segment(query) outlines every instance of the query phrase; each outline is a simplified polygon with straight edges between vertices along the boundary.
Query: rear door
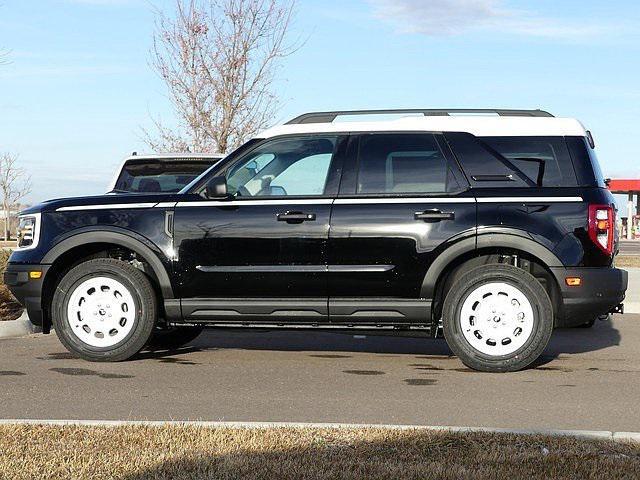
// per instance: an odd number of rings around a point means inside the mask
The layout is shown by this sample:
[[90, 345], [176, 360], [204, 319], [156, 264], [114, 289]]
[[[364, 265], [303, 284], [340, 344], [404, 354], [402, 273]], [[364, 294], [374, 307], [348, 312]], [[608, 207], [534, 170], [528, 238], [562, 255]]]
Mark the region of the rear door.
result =
[[352, 137], [339, 195], [333, 205], [329, 241], [329, 309], [331, 322], [360, 324], [424, 322], [430, 321], [430, 299], [421, 298], [420, 291], [428, 268], [440, 252], [451, 242], [474, 235], [476, 230], [476, 201], [468, 191], [467, 184], [444, 140], [439, 135], [428, 133], [373, 133]]

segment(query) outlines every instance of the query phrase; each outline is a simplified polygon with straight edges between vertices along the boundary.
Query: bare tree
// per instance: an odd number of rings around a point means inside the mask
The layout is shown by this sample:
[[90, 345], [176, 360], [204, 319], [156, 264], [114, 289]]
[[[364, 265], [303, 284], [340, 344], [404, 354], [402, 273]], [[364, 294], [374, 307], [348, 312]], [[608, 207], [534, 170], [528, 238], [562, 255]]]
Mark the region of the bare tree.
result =
[[16, 207], [19, 201], [27, 195], [31, 190], [31, 182], [30, 177], [22, 168], [17, 165], [18, 156], [10, 153], [0, 154], [0, 193], [2, 196], [2, 204], [4, 220], [4, 241], [9, 239], [9, 229], [11, 214], [11, 209]]
[[225, 152], [241, 144], [249, 137], [268, 125], [277, 111], [278, 101], [273, 89], [273, 84], [281, 59], [293, 53], [295, 46], [286, 44], [296, 0], [176, 0], [176, 15], [169, 17], [159, 11], [151, 54], [153, 67], [165, 82], [169, 97], [177, 117], [177, 127], [171, 128], [157, 119], [153, 120], [157, 131], [153, 135], [144, 129], [144, 140], [154, 151], [216, 151]]
[[10, 63], [9, 60], [9, 51], [1, 47], [0, 48], [0, 65], [5, 65]]

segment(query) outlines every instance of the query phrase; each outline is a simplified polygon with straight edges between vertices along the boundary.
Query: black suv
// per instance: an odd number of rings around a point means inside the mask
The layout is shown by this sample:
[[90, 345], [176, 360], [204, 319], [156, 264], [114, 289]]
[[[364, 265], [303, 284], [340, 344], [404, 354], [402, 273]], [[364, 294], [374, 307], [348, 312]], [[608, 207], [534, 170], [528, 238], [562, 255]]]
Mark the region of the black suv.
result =
[[[45, 333], [53, 326], [62, 343], [81, 358], [96, 361], [128, 360], [146, 346], [174, 348], [193, 339], [205, 327], [251, 327], [430, 332], [434, 337], [442, 330], [449, 345], [467, 366], [484, 371], [514, 371], [529, 365], [543, 352], [555, 327], [587, 324], [602, 313], [621, 312], [627, 281], [626, 272], [612, 267], [617, 247], [614, 203], [597, 164], [592, 136], [576, 120], [556, 118], [540, 110], [394, 110], [304, 114], [285, 125], [272, 128], [239, 148], [176, 194], [108, 195], [47, 201], [20, 214], [19, 248], [12, 254], [4, 281]], [[334, 121], [341, 115], [361, 116], [374, 113], [406, 115], [393, 121]]]

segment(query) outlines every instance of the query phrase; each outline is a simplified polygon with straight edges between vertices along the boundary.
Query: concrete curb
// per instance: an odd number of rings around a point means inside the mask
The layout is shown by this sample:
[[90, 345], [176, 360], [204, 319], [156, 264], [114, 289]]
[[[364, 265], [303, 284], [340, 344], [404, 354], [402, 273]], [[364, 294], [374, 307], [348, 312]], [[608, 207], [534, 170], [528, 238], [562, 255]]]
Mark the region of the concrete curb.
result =
[[436, 426], [408, 425], [364, 424], [329, 423], [273, 422], [244, 422], [222, 421], [140, 421], [110, 420], [65, 420], [43, 419], [0, 419], [0, 425], [45, 425], [68, 426], [100, 426], [107, 427], [130, 426], [147, 426], [151, 427], [172, 426], [193, 426], [205, 428], [235, 428], [252, 429], [285, 428], [361, 429], [366, 428], [398, 430], [418, 430], [442, 432], [468, 433], [473, 432], [527, 435], [562, 436], [581, 438], [619, 441], [640, 442], [640, 433], [634, 432], [621, 432], [586, 430], [532, 429], [514, 429], [482, 427]]
[[0, 338], [5, 338], [20, 337], [39, 332], [41, 330], [32, 324], [25, 310], [18, 319], [11, 321], [0, 321]]

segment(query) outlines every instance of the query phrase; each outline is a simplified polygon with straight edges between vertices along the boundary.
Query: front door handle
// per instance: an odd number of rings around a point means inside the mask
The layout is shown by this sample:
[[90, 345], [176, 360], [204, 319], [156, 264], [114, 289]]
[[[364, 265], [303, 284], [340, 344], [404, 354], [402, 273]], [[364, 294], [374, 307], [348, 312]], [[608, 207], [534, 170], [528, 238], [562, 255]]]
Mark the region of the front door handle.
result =
[[316, 213], [308, 213], [288, 211], [289, 212], [277, 214], [277, 220], [295, 224], [304, 222], [305, 221], [316, 221]]
[[426, 222], [438, 222], [444, 220], [452, 220], [455, 218], [455, 214], [452, 212], [442, 212], [437, 209], [430, 209], [423, 212], [417, 212], [413, 215], [415, 220], [422, 220]]

